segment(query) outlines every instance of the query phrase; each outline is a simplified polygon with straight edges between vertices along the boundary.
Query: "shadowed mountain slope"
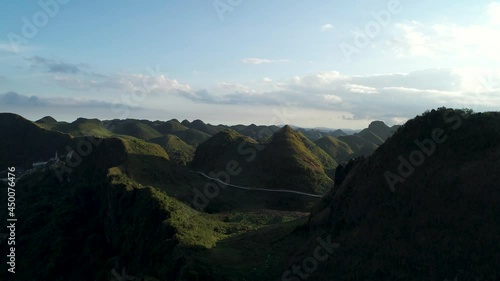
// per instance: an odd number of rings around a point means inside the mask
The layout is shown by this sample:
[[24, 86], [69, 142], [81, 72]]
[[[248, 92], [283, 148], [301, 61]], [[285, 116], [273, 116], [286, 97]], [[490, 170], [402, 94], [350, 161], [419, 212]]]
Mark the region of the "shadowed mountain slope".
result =
[[70, 135], [43, 129], [31, 122], [18, 115], [9, 113], [0, 113], [0, 131], [5, 132], [0, 139], [0, 167], [7, 168], [5, 167], [16, 166], [26, 168], [30, 168], [33, 162], [41, 161], [45, 161], [53, 157], [57, 150], [60, 154], [65, 153], [65, 147], [72, 139]]
[[339, 280], [452, 280], [499, 280], [500, 246], [497, 241], [500, 234], [500, 184], [500, 113], [486, 113], [470, 115], [466, 112], [441, 108], [409, 121], [371, 156], [358, 162], [344, 177], [340, 186], [326, 196], [311, 215], [309, 224], [311, 237], [306, 247], [291, 260], [290, 265], [312, 254], [318, 237], [328, 238], [340, 245], [310, 278], [314, 280], [330, 280], [335, 277]]

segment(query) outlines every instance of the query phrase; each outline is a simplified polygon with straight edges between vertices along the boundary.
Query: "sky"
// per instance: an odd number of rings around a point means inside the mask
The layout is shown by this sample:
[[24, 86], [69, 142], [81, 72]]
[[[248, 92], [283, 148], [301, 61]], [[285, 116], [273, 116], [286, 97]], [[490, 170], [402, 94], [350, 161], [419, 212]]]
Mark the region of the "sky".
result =
[[500, 73], [497, 69], [500, 61], [500, 1], [457, 1], [361, 0], [357, 1], [295, 0], [154, 0], [143, 2], [128, 0], [91, 1], [73, 0], [4, 1], [0, 13], [0, 112], [14, 112], [34, 121], [48, 115], [62, 121], [72, 121], [78, 118], [171, 120], [199, 119], [212, 124], [256, 124], [271, 125], [290, 124], [304, 127], [351, 128], [365, 128], [372, 120], [381, 120], [390, 125], [403, 123], [427, 110], [440, 107], [471, 108], [477, 111], [497, 111], [500, 104]]

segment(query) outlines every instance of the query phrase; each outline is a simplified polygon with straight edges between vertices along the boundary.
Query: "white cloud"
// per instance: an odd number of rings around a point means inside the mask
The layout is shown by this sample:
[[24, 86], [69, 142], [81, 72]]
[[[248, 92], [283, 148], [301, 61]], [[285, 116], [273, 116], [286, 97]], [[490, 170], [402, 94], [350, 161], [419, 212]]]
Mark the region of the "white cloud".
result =
[[493, 2], [488, 5], [487, 12], [489, 18], [492, 24], [500, 25], [500, 3], [498, 2]]
[[[496, 110], [500, 101], [500, 72], [492, 69], [458, 68], [451, 69], [441, 68], [435, 68], [405, 73], [394, 73], [363, 75], [347, 75], [337, 71], [329, 71], [293, 77], [275, 81], [267, 77], [258, 82], [252, 81], [247, 84], [243, 83], [222, 82], [208, 89], [194, 89], [189, 85], [160, 73], [146, 74], [118, 74], [100, 75], [84, 72], [41, 72], [44, 77], [50, 78], [59, 85], [70, 89], [86, 91], [88, 93], [110, 93], [108, 100], [116, 99], [116, 94], [132, 93], [139, 91], [148, 93], [148, 107], [160, 106], [167, 104], [177, 108], [179, 104], [202, 106], [222, 106], [227, 107], [247, 106], [254, 108], [265, 106], [291, 106], [304, 109], [338, 113], [350, 120], [405, 120], [430, 109], [442, 106], [462, 108], [466, 107], [478, 110]], [[77, 100], [57, 100], [50, 103], [77, 107], [81, 102]], [[87, 107], [99, 107], [100, 103], [90, 103]], [[24, 99], [35, 104], [41, 100]], [[128, 103], [120, 100], [123, 105]]]
[[397, 36], [392, 40], [386, 42], [393, 50], [398, 57], [410, 57], [415, 56], [435, 59], [448, 57], [449, 58], [477, 60], [500, 60], [500, 52], [498, 52], [500, 45], [500, 4], [497, 2], [493, 2], [486, 7], [483, 18], [479, 21], [473, 24], [462, 25], [446, 23], [440, 24], [425, 23], [414, 21], [407, 23], [400, 23], [395, 25]]
[[49, 107], [54, 108], [59, 107], [80, 108], [104, 108], [111, 109], [113, 105], [112, 103], [90, 99], [74, 98], [52, 97], [51, 98], [35, 96], [30, 96], [19, 94], [15, 92], [8, 92], [6, 93], [0, 94], [1, 105], [8, 107], [10, 106], [17, 107], [23, 107], [27, 108], [32, 107]]
[[334, 27], [333, 25], [328, 23], [329, 24], [323, 24], [325, 25], [321, 26], [321, 31], [327, 31], [333, 29]]
[[246, 85], [229, 83], [224, 82], [217, 85], [216, 86], [216, 91], [221, 94], [240, 94], [253, 95], [258, 94], [258, 91], [247, 86]]
[[353, 84], [348, 83], [347, 85], [346, 83], [346, 87], [350, 92], [354, 93], [365, 94], [374, 94], [378, 93], [377, 89], [372, 87], [365, 86]]
[[[165, 93], [170, 95], [160, 94], [148, 95], [147, 104], [131, 104], [137, 107], [176, 110], [182, 103], [182, 108], [196, 108], [200, 110], [210, 108], [215, 111], [224, 110], [226, 116], [231, 112], [236, 113], [243, 108], [257, 111], [263, 108], [280, 107], [293, 108], [295, 112], [304, 112], [304, 118], [324, 125], [328, 122], [319, 120], [325, 116], [340, 116], [342, 122], [360, 122], [364, 120], [382, 120], [393, 124], [402, 122], [426, 110], [442, 106], [460, 108], [472, 108], [477, 111], [496, 110], [500, 101], [500, 72], [484, 69], [458, 68], [460, 69], [430, 69], [406, 73], [393, 73], [370, 75], [346, 75], [336, 71], [323, 72], [304, 76], [297, 76], [280, 81], [269, 81], [265, 83], [251, 83], [247, 84], [224, 82], [216, 85], [210, 89], [194, 89], [188, 85], [163, 75], [153, 78], [143, 74], [115, 75], [93, 80], [75, 75], [58, 75], [59, 83], [67, 83], [76, 88], [90, 90], [113, 89], [121, 92], [143, 87], [145, 81], [149, 83], [153, 93]], [[126, 106], [129, 102], [111, 97], [105, 97], [109, 102], [83, 99], [65, 98], [46, 98], [34, 96], [21, 96], [14, 93], [8, 93], [3, 98], [19, 108], [54, 108], [59, 107], [69, 112], [77, 108], [83, 108], [88, 112], [98, 112], [93, 110], [108, 111], [113, 100]], [[331, 126], [338, 124], [334, 119]]]
[[290, 61], [287, 59], [283, 59], [275, 60], [259, 58], [245, 58], [240, 61], [245, 64], [251, 64], [258, 65], [262, 64], [281, 63], [285, 63]]
[[335, 95], [329, 94], [331, 95], [325, 95], [323, 96], [326, 101], [330, 103], [338, 103], [342, 102], [342, 98], [339, 97]]
[[342, 75], [337, 71], [331, 71], [327, 72], [322, 72], [312, 75], [300, 76], [296, 76], [288, 81], [289, 85], [298, 89], [316, 89], [331, 86], [345, 80], [346, 77]]
[[255, 89], [256, 85], [251, 86], [226, 83], [218, 86], [213, 90], [206, 90], [200, 94], [185, 96], [197, 102], [227, 104], [270, 105], [296, 105], [304, 108], [349, 113], [344, 115], [356, 120], [367, 119], [402, 120], [413, 117], [429, 109], [443, 106], [461, 108], [472, 108], [479, 111], [484, 110], [494, 110], [500, 102], [500, 73], [485, 70], [479, 71], [472, 76], [473, 71], [466, 69], [429, 69], [407, 73], [394, 73], [370, 75], [345, 75], [336, 71], [324, 72], [302, 76], [296, 76], [284, 81], [275, 81], [264, 84], [264, 88]]
[[115, 74], [104, 76], [106, 75], [83, 75], [57, 74], [50, 77], [50, 78], [59, 85], [68, 89], [95, 92], [110, 90], [123, 94], [124, 93], [131, 93], [136, 91], [145, 92], [149, 94], [157, 93], [158, 94], [168, 94], [177, 93], [180, 91], [190, 91], [192, 90], [190, 85], [181, 83], [177, 80], [168, 78], [167, 76], [162, 74], [154, 76], [147, 74]]

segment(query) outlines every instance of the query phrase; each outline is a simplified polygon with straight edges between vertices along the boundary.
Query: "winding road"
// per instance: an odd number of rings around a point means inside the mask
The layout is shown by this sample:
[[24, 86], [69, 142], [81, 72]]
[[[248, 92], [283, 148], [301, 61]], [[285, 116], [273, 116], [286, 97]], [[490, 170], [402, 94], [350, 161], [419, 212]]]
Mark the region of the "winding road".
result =
[[313, 194], [302, 192], [290, 190], [269, 189], [257, 188], [246, 187], [234, 185], [227, 183], [224, 182], [219, 179], [211, 177], [202, 172], [196, 171], [190, 171], [190, 172], [199, 174], [210, 180], [216, 181], [224, 185], [240, 189], [246, 190], [261, 191], [270, 192], [289, 193], [302, 195], [311, 197], [322, 198], [323, 196], [321, 195]]

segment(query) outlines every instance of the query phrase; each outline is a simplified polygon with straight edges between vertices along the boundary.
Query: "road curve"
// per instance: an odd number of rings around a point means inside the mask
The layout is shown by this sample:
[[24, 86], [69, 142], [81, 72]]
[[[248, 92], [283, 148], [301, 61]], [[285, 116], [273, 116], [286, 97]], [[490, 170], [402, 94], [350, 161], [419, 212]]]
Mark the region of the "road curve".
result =
[[321, 195], [313, 194], [302, 192], [290, 190], [267, 189], [259, 188], [255, 188], [239, 186], [227, 183], [224, 182], [219, 179], [211, 177], [202, 172], [196, 171], [190, 171], [190, 172], [199, 174], [210, 180], [216, 181], [224, 185], [240, 189], [246, 190], [261, 191], [270, 192], [289, 193], [302, 195], [311, 197], [322, 198], [323, 196]]

